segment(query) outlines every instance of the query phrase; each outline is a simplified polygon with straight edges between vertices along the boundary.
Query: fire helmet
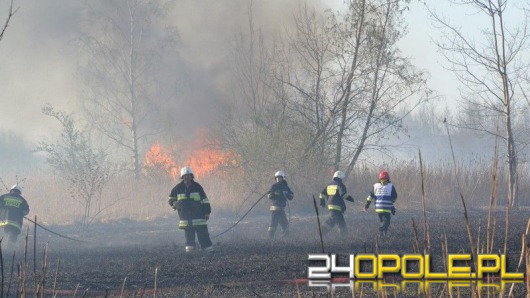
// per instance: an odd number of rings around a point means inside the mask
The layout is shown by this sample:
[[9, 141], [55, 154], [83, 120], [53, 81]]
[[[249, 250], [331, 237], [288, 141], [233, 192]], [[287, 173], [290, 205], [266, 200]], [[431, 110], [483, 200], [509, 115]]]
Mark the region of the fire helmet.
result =
[[10, 192], [16, 192], [21, 193], [21, 187], [17, 184], [13, 185], [10, 189]]
[[388, 172], [384, 171], [381, 171], [379, 174], [379, 180], [383, 180], [384, 179], [389, 180], [390, 178]]
[[284, 179], [286, 178], [286, 176], [284, 172], [280, 170], [281, 171], [277, 171], [274, 175], [274, 177], [280, 177]]
[[180, 178], [182, 179], [184, 175], [191, 175], [192, 179], [193, 177], [193, 172], [191, 168], [187, 166], [183, 167], [180, 171]]
[[336, 171], [333, 176], [333, 178], [338, 178], [342, 180], [345, 178], [345, 173], [342, 171]]

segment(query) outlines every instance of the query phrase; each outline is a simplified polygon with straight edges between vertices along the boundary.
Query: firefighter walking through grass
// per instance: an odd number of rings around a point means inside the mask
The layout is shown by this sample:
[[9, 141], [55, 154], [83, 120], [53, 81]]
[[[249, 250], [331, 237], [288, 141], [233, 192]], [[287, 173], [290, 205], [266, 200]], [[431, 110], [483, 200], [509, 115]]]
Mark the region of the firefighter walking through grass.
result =
[[4, 233], [7, 234], [10, 243], [14, 243], [21, 231], [24, 216], [26, 216], [29, 212], [29, 206], [26, 200], [21, 194], [22, 193], [21, 188], [18, 184], [14, 184], [8, 193], [0, 196], [0, 228], [4, 228]]
[[186, 244], [185, 251], [190, 252], [194, 251], [196, 246], [195, 239], [195, 234], [202, 249], [207, 252], [213, 251], [212, 243], [209, 234], [207, 226], [207, 221], [210, 217], [211, 207], [205, 192], [200, 184], [194, 181], [194, 177], [192, 169], [186, 166], [181, 169], [180, 174], [182, 181], [173, 188], [169, 196], [169, 204], [173, 209], [178, 211], [179, 219], [179, 228], [185, 231]]
[[375, 210], [378, 215], [380, 221], [380, 225], [379, 229], [380, 237], [385, 237], [387, 233], [390, 223], [391, 215], [395, 215], [396, 209], [393, 204], [397, 199], [397, 192], [390, 180], [389, 174], [385, 171], [381, 171], [378, 176], [379, 182], [374, 184], [372, 190], [367, 198], [364, 210], [367, 211], [372, 201], [375, 200]]
[[285, 212], [285, 208], [287, 204], [287, 200], [292, 200], [294, 195], [289, 187], [287, 182], [285, 173], [282, 171], [278, 171], [274, 174], [276, 182], [270, 188], [268, 196], [272, 203], [270, 209], [272, 216], [270, 225], [268, 229], [268, 234], [269, 238], [273, 238], [277, 228], [279, 224], [282, 228], [283, 232], [283, 236], [287, 236], [289, 233], [289, 222]]
[[345, 186], [342, 181], [345, 177], [345, 173], [341, 171], [336, 171], [333, 176], [333, 180], [321, 193], [319, 197], [321, 206], [326, 208], [326, 201], [327, 203], [327, 208], [330, 213], [330, 217], [322, 224], [322, 233], [325, 234], [331, 230], [336, 225], [338, 225], [341, 235], [346, 236], [348, 231], [343, 215], [346, 210], [345, 200], [347, 201], [354, 202], [353, 196], [349, 195]]

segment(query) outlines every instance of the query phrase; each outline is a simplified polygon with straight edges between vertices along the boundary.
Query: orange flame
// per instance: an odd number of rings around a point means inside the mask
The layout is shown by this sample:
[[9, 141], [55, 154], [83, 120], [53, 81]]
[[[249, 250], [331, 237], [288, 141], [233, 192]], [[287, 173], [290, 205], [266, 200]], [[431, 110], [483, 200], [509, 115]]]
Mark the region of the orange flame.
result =
[[238, 160], [237, 155], [233, 153], [220, 150], [217, 145], [211, 148], [205, 148], [199, 149], [193, 152], [193, 154], [186, 159], [186, 164], [192, 168], [196, 177], [201, 177], [206, 176], [215, 172], [220, 171], [223, 166], [229, 166], [227, 165], [235, 166], [238, 164]]
[[183, 163], [175, 161], [176, 152], [178, 147], [174, 145], [173, 149], [165, 149], [159, 144], [153, 144], [145, 156], [145, 164], [146, 168], [159, 169], [168, 174], [176, 181], [180, 176], [178, 164], [186, 165], [191, 167], [196, 178], [201, 177], [205, 177], [212, 174], [220, 174], [227, 169], [237, 167], [239, 163], [239, 158], [237, 154], [224, 150], [222, 150], [218, 142], [212, 142], [207, 145], [201, 131], [200, 136], [196, 142], [189, 147], [184, 154]]
[[156, 168], [161, 169], [172, 176], [175, 180], [179, 175], [179, 171], [177, 165], [177, 163], [173, 160], [172, 156], [171, 151], [164, 148], [159, 144], [153, 144], [150, 149], [146, 152], [145, 159], [145, 164], [147, 168]]

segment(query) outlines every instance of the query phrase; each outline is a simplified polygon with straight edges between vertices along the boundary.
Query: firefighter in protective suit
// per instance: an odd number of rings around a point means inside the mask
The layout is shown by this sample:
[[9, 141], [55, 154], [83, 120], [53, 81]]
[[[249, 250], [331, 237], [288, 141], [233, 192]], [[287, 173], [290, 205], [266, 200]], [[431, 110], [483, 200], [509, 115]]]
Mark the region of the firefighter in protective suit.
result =
[[387, 235], [388, 228], [390, 225], [391, 214], [394, 215], [396, 211], [394, 203], [397, 199], [398, 194], [395, 188], [391, 182], [388, 172], [384, 171], [381, 171], [378, 176], [379, 182], [374, 184], [372, 190], [367, 198], [364, 210], [367, 211], [372, 201], [375, 200], [375, 210], [378, 215], [380, 221], [380, 225], [379, 229], [380, 237], [383, 237]]
[[287, 236], [289, 233], [289, 223], [285, 211], [286, 204], [287, 200], [292, 200], [294, 195], [288, 185], [286, 180], [286, 176], [283, 171], [278, 171], [274, 174], [276, 182], [270, 188], [268, 197], [272, 202], [270, 209], [272, 216], [270, 225], [268, 229], [268, 234], [269, 238], [273, 238], [277, 228], [278, 224], [282, 227], [283, 232], [283, 236]]
[[320, 193], [320, 205], [325, 208], [327, 200], [327, 208], [330, 212], [330, 216], [323, 224], [321, 229], [323, 234], [328, 232], [336, 225], [338, 225], [341, 235], [346, 237], [348, 230], [343, 215], [346, 209], [345, 199], [347, 201], [354, 202], [353, 196], [349, 195], [345, 186], [342, 181], [345, 177], [345, 173], [341, 171], [336, 171], [333, 176], [333, 181]]
[[14, 184], [8, 193], [0, 196], [0, 228], [4, 228], [4, 233], [7, 234], [10, 243], [14, 243], [21, 231], [24, 216], [29, 213], [29, 206], [26, 200], [21, 194], [21, 188], [18, 184]]
[[170, 193], [168, 203], [173, 209], [178, 211], [179, 219], [179, 229], [184, 229], [186, 241], [185, 251], [190, 252], [194, 251], [196, 246], [195, 239], [195, 234], [202, 249], [207, 252], [213, 251], [212, 242], [210, 238], [207, 226], [207, 221], [210, 217], [211, 207], [205, 192], [200, 184], [194, 181], [194, 177], [192, 169], [186, 166], [181, 169], [180, 174], [182, 181], [175, 186]]

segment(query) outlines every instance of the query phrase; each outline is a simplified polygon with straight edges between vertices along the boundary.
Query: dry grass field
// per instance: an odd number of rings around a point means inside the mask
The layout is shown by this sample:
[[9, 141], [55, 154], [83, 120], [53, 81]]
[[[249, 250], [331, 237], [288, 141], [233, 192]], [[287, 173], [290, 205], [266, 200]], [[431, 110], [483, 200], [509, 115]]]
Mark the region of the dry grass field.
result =
[[[154, 297], [215, 297], [330, 297], [325, 287], [309, 287], [307, 279], [308, 254], [321, 252], [316, 217], [310, 214], [291, 214], [291, 237], [270, 240], [266, 237], [269, 218], [267, 213], [256, 209], [228, 233], [217, 236], [231, 226], [240, 215], [228, 214], [214, 216], [210, 221], [210, 231], [216, 250], [213, 254], [198, 253], [185, 254], [183, 232], [176, 229], [176, 216], [148, 221], [125, 220], [94, 224], [88, 231], [76, 225], [47, 226], [54, 231], [85, 242], [78, 242], [59, 237], [39, 228], [35, 236], [32, 226], [28, 224], [27, 253], [24, 258], [24, 236], [19, 241], [14, 259], [4, 251], [3, 273], [5, 294], [9, 287], [9, 296], [13, 297], [23, 289], [29, 297], [36, 292], [59, 297]], [[412, 227], [412, 218], [416, 222], [420, 249], [423, 250], [422, 212], [399, 212], [392, 218], [391, 235], [384, 239], [377, 239], [378, 219], [373, 211], [361, 212], [356, 204], [345, 213], [350, 233], [348, 239], [341, 239], [338, 233], [332, 232], [324, 237], [325, 252], [343, 255], [363, 253], [387, 253], [406, 254], [415, 252], [416, 236]], [[461, 211], [441, 211], [427, 213], [430, 234], [433, 271], [443, 271], [444, 242], [449, 253], [469, 253], [465, 220]], [[510, 271], [524, 271], [524, 263], [518, 268], [522, 242], [529, 216], [527, 211], [513, 211], [509, 232], [508, 265]], [[420, 296], [441, 297], [449, 296], [446, 284], [432, 286], [430, 295], [421, 295], [415, 290], [405, 289], [374, 292], [369, 285], [357, 289], [355, 297], [416, 297]], [[484, 211], [471, 211], [469, 215], [475, 245], [484, 243], [485, 219], [487, 215]], [[496, 222], [495, 253], [502, 251], [504, 213], [495, 214]], [[453, 287], [454, 296], [470, 297], [473, 287]], [[333, 297], [353, 297], [350, 287], [341, 287], [336, 290]], [[514, 287], [515, 298], [524, 296], [525, 284], [519, 283]], [[503, 296], [508, 296], [509, 284]], [[328, 215], [324, 212], [323, 219]]]
[[[27, 221], [24, 229], [27, 239], [21, 234], [14, 257], [11, 251], [3, 251], [2, 277], [3, 294], [15, 298], [17, 293], [32, 296], [36, 293], [60, 297], [154, 297], [234, 297], [329, 297], [326, 287], [311, 287], [307, 280], [308, 254], [322, 252], [314, 208], [311, 195], [318, 194], [330, 178], [329, 172], [315, 178], [304, 173], [288, 176], [288, 182], [296, 195], [290, 206], [291, 237], [268, 240], [266, 231], [269, 224], [268, 201], [264, 199], [234, 228], [218, 237], [244, 215], [273, 182], [271, 175], [263, 175], [263, 180], [250, 182], [236, 176], [211, 175], [197, 180], [204, 186], [214, 210], [208, 225], [217, 251], [210, 255], [200, 253], [184, 254], [184, 233], [176, 228], [177, 216], [167, 204], [167, 195], [176, 182], [163, 174], [147, 176], [138, 181], [116, 176], [92, 203], [90, 227], [83, 226], [84, 202], [73, 196], [59, 177], [36, 170], [29, 175], [22, 175], [25, 196], [30, 203], [31, 211], [28, 217], [55, 232], [81, 241], [62, 238], [38, 227], [36, 234], [32, 222]], [[343, 239], [336, 232], [324, 236], [325, 253], [344, 255], [364, 253], [406, 254], [430, 252], [433, 271], [445, 271], [444, 258], [447, 253], [455, 254], [470, 253], [470, 232], [474, 252], [499, 254], [505, 250], [505, 182], [498, 176], [489, 233], [487, 233], [488, 211], [492, 196], [492, 170], [487, 161], [477, 160], [455, 165], [443, 162], [423, 163], [423, 177], [415, 160], [385, 165], [398, 191], [397, 213], [392, 219], [389, 237], [378, 240], [378, 219], [373, 209], [363, 213], [364, 201], [378, 172], [377, 168], [360, 166], [345, 182], [356, 201], [349, 205], [345, 216], [350, 231], [348, 239]], [[506, 245], [509, 271], [525, 272], [525, 262], [519, 262], [530, 213], [528, 198], [520, 195], [519, 208], [511, 211]], [[369, 284], [355, 289], [339, 286], [332, 297], [371, 297], [418, 297], [449, 297], [448, 284], [434, 284], [429, 293], [420, 295], [417, 290], [409, 288], [374, 292]], [[525, 296], [525, 284], [519, 283], [512, 288], [509, 283], [501, 296], [508, 296], [510, 289], [515, 297]], [[452, 287], [452, 295], [472, 296], [475, 286]], [[524, 175], [520, 179], [519, 194], [528, 193], [530, 183]], [[431, 247], [424, 241], [424, 207], [427, 221]], [[466, 222], [460, 194], [465, 198], [469, 221]], [[322, 222], [327, 216], [327, 211], [320, 209]], [[497, 296], [490, 287], [490, 296]]]

